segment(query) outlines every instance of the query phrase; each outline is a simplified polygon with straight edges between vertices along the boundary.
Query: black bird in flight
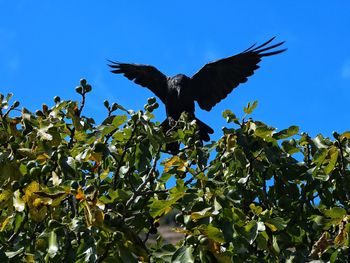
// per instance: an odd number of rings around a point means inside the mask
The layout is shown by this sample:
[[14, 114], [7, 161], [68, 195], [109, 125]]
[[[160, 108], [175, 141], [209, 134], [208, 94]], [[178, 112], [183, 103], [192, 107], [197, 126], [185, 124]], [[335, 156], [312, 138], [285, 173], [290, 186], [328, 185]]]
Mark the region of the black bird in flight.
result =
[[[259, 46], [254, 45], [239, 54], [222, 59], [206, 64], [196, 73], [191, 78], [183, 74], [178, 74], [172, 77], [168, 77], [151, 65], [132, 64], [110, 61], [111, 72], [117, 74], [122, 74], [129, 79], [140, 85], [149, 89], [165, 104], [167, 118], [162, 124], [163, 130], [167, 131], [170, 129], [174, 120], [178, 120], [182, 112], [186, 111], [196, 120], [198, 125], [200, 138], [205, 141], [210, 141], [210, 135], [214, 132], [212, 128], [195, 117], [195, 100], [202, 109], [209, 111], [219, 102], [225, 98], [230, 92], [240, 84], [246, 82], [248, 77], [254, 74], [254, 71], [260, 67], [257, 64], [261, 61], [262, 57], [274, 55], [284, 52], [287, 49], [271, 50], [280, 46], [285, 42], [281, 42], [273, 45], [269, 45], [275, 37]], [[177, 151], [179, 146], [174, 144], [166, 148], [173, 152]]]

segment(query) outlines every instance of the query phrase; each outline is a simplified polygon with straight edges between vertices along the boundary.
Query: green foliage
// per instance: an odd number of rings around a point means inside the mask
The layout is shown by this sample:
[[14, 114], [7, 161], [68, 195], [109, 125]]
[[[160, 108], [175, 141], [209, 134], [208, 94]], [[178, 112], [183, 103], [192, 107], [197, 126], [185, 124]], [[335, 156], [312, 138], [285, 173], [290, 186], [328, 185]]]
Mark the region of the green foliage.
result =
[[[24, 108], [16, 115], [19, 102], [10, 102], [12, 94], [0, 97], [0, 261], [54, 262], [167, 262], [303, 262], [316, 259], [333, 262], [345, 262], [349, 261], [350, 133], [334, 134], [334, 140], [319, 135], [313, 138], [304, 133], [300, 134], [297, 125], [278, 131], [262, 122], [247, 118], [258, 104], [248, 104], [241, 119], [227, 109], [223, 114], [228, 123], [220, 139], [204, 146], [200, 143], [195, 122], [188, 121], [185, 113], [170, 136], [165, 136], [158, 123], [152, 122], [152, 111], [159, 106], [154, 99], [149, 99], [143, 111], [129, 111], [116, 103], [104, 102], [107, 112], [106, 119], [99, 125], [82, 114], [91, 87], [84, 79], [76, 89], [81, 96], [81, 102], [64, 100], [56, 96], [52, 108], [45, 105], [34, 114]], [[182, 233], [185, 237], [175, 245], [165, 243], [157, 230], [162, 218], [177, 210], [175, 218], [177, 225], [173, 230]], [[175, 140], [181, 141], [182, 149], [176, 156], [165, 154], [165, 144]], [[155, 242], [146, 241], [153, 235]]]

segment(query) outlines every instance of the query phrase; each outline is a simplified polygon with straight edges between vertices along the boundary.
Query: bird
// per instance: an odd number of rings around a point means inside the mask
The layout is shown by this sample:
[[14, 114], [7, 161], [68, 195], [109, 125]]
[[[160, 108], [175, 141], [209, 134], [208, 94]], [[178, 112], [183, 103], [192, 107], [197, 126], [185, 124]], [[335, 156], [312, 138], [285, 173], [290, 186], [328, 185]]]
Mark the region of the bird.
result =
[[[195, 102], [197, 102], [200, 108], [204, 110], [209, 111], [218, 103], [225, 98], [238, 86], [243, 83], [247, 82], [248, 77], [252, 76], [259, 67], [258, 63], [265, 57], [280, 54], [288, 49], [275, 49], [285, 43], [284, 41], [273, 45], [269, 45], [275, 38], [275, 36], [266, 42], [258, 46], [254, 44], [242, 52], [235, 55], [214, 61], [206, 64], [191, 77], [181, 74], [170, 77], [164, 74], [152, 65], [123, 63], [110, 60], [108, 66], [111, 67], [111, 72], [115, 74], [122, 74], [127, 78], [135, 83], [152, 91], [162, 102], [165, 106], [167, 118], [162, 122], [161, 127], [163, 127], [165, 134], [172, 128], [183, 112], [187, 112], [197, 123], [201, 141], [210, 141], [210, 134], [215, 133], [211, 127], [195, 117]], [[176, 153], [179, 148], [178, 142], [167, 145], [166, 149], [171, 152]]]

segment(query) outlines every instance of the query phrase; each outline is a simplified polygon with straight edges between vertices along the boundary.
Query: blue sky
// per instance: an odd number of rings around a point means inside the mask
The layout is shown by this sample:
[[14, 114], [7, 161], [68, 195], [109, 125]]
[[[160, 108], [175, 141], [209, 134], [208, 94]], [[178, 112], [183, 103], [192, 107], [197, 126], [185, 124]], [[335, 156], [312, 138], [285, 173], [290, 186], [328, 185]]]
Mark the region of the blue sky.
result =
[[[88, 98], [85, 114], [100, 120], [106, 115], [102, 100], [108, 99], [134, 110], [141, 109], [152, 93], [119, 76], [112, 75], [106, 65], [106, 58], [124, 62], [152, 64], [168, 76], [183, 73], [191, 76], [202, 67], [205, 63], [241, 52], [255, 42], [261, 43], [276, 35], [276, 41], [284, 41], [288, 51], [280, 55], [266, 58], [260, 63], [261, 67], [249, 81], [239, 87], [209, 113], [197, 108], [197, 116], [217, 130], [212, 139], [217, 139], [221, 134], [221, 127], [227, 125], [221, 115], [223, 110], [230, 109], [242, 117], [242, 108], [250, 101], [258, 100], [260, 104], [252, 116], [280, 129], [293, 125], [299, 125], [302, 131], [308, 132], [313, 136], [320, 133], [330, 136], [333, 130], [340, 132], [349, 130], [350, 78], [350, 2], [343, 0], [331, 2], [326, 0], [310, 1], [228, 1], [184, 1], [140, 1], [121, 0], [117, 1], [92, 1], [86, 0], [64, 1], [24, 0], [14, 1], [0, 0], [0, 93], [12, 92], [23, 105], [33, 111], [41, 107], [42, 103], [52, 103], [52, 98], [57, 95], [64, 99], [78, 99], [74, 88], [84, 76], [93, 87], [93, 92]], [[166, 115], [162, 107], [156, 111], [157, 120], [162, 121]]]

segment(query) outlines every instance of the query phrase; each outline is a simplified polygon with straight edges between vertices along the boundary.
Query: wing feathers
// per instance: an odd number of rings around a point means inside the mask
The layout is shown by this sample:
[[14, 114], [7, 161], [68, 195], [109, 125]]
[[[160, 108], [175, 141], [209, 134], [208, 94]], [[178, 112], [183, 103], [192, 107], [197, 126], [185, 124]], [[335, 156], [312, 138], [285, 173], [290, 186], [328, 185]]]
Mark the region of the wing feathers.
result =
[[282, 42], [269, 46], [268, 45], [276, 38], [274, 37], [266, 42], [258, 46], [255, 44], [244, 51], [236, 55], [213, 62], [207, 64], [198, 71], [191, 79], [191, 87], [194, 98], [202, 109], [209, 110], [220, 101], [226, 97], [230, 92], [240, 84], [246, 82], [249, 77], [253, 75], [255, 70], [259, 68], [258, 64], [261, 60], [262, 57], [274, 55], [284, 52], [287, 49], [265, 52], [281, 46], [284, 42]]
[[155, 67], [147, 65], [131, 64], [116, 62], [108, 60], [110, 64], [108, 65], [112, 68], [111, 72], [117, 74], [122, 74], [128, 79], [133, 81], [137, 84], [143, 87], [147, 87], [149, 89], [164, 102], [166, 101], [167, 77], [157, 69]]

